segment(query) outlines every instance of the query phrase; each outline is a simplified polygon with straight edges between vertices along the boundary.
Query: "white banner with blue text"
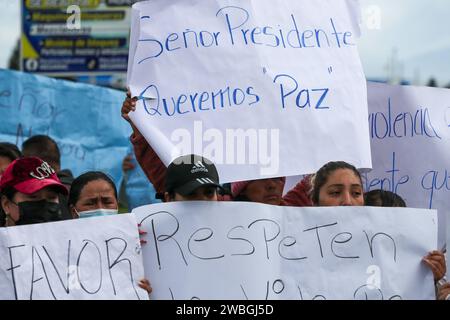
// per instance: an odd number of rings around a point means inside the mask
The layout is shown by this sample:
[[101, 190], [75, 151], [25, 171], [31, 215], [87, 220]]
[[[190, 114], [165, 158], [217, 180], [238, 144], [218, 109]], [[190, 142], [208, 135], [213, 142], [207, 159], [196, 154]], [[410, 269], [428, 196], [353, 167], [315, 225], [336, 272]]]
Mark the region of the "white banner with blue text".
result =
[[175, 1], [155, 0], [136, 3], [133, 7], [133, 15], [128, 74], [128, 82], [133, 96], [139, 96], [137, 110], [129, 116], [162, 160], [166, 166], [178, 156], [192, 153], [202, 155], [216, 164], [222, 181], [226, 182], [302, 174], [314, 172], [326, 162], [338, 159], [349, 162], [360, 168], [371, 168], [366, 83], [356, 44], [360, 34], [360, 7], [356, 0], [298, 0], [294, 1], [276, 0], [179, 0]]
[[377, 189], [389, 190], [398, 194], [404, 199], [408, 207], [437, 209], [439, 221], [439, 249], [442, 249], [446, 241], [446, 217], [449, 213], [450, 203], [450, 165], [449, 161], [450, 135], [450, 90], [435, 88], [390, 85], [368, 82], [369, 116], [368, 120], [370, 129], [373, 171], [363, 174], [366, 191]]

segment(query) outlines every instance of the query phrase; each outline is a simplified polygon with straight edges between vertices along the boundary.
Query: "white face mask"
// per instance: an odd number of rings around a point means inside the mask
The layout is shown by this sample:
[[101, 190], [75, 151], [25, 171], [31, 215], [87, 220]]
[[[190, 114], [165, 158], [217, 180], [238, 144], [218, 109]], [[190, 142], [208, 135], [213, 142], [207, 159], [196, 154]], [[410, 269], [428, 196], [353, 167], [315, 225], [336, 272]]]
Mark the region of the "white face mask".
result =
[[93, 210], [85, 211], [80, 212], [76, 211], [80, 219], [81, 218], [88, 218], [100, 216], [106, 216], [118, 214], [118, 210], [116, 209], [97, 209]]

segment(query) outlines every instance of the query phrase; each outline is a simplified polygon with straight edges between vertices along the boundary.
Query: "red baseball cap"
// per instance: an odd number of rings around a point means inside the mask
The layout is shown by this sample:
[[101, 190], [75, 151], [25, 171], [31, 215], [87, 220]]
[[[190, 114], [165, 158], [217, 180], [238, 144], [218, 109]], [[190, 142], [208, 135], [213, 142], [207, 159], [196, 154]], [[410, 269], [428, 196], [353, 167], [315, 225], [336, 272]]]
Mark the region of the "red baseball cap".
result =
[[69, 194], [67, 188], [61, 183], [54, 170], [48, 163], [36, 157], [26, 157], [24, 158], [16, 159], [7, 167], [0, 179], [0, 192], [9, 187], [12, 187], [19, 192], [29, 195], [34, 193], [46, 187], [53, 186], [60, 192], [65, 195]]

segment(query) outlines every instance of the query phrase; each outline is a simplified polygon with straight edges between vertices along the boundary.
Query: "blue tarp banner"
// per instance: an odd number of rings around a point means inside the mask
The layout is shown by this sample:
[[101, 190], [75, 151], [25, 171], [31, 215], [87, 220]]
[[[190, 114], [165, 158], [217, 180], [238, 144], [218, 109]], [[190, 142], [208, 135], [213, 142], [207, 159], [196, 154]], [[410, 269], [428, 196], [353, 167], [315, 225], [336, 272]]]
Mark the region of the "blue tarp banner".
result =
[[122, 177], [121, 165], [130, 145], [129, 138], [131, 129], [127, 122], [122, 119], [120, 113], [121, 106], [125, 96], [124, 92], [95, 86], [65, 81], [8, 70], [0, 69], [0, 140], [16, 144], [20, 149], [23, 141], [33, 135], [42, 134], [50, 136], [57, 142], [61, 152], [61, 169], [71, 169], [75, 177], [86, 171], [95, 170], [102, 171], [112, 176], [118, 187]]
[[153, 185], [149, 181], [145, 174], [137, 162], [131, 145], [129, 149], [129, 154], [133, 159], [131, 160], [135, 167], [132, 169], [127, 171], [124, 178], [125, 182], [125, 187], [126, 199], [128, 206], [129, 212], [136, 208], [144, 205], [156, 203], [160, 203], [161, 201], [155, 198], [156, 192]]

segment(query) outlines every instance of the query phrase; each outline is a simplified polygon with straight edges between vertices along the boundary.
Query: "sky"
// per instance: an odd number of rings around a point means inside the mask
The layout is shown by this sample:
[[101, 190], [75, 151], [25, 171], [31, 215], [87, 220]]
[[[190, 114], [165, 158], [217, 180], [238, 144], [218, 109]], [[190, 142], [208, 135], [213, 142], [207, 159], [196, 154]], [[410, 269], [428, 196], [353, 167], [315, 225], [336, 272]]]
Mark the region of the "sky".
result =
[[[435, 78], [440, 86], [450, 85], [450, 0], [360, 0], [363, 21], [362, 26], [362, 34], [358, 46], [366, 77], [372, 79], [400, 78], [416, 85], [425, 85], [431, 77]], [[9, 57], [20, 34], [20, 0], [0, 0], [0, 68], [6, 68]]]
[[[388, 73], [386, 67], [396, 51], [398, 73], [402, 74], [402, 78], [406, 79], [416, 84], [424, 84], [432, 77], [436, 78], [440, 86], [450, 85], [450, 0], [361, 0], [363, 19], [362, 35], [358, 45], [359, 51], [367, 78], [384, 78]], [[380, 16], [379, 26], [374, 20], [366, 17], [377, 11], [372, 8], [378, 9]]]
[[20, 36], [20, 32], [21, 27], [20, 22], [20, 0], [0, 0], [0, 49], [0, 68], [7, 68], [9, 58], [13, 50], [16, 43]]

